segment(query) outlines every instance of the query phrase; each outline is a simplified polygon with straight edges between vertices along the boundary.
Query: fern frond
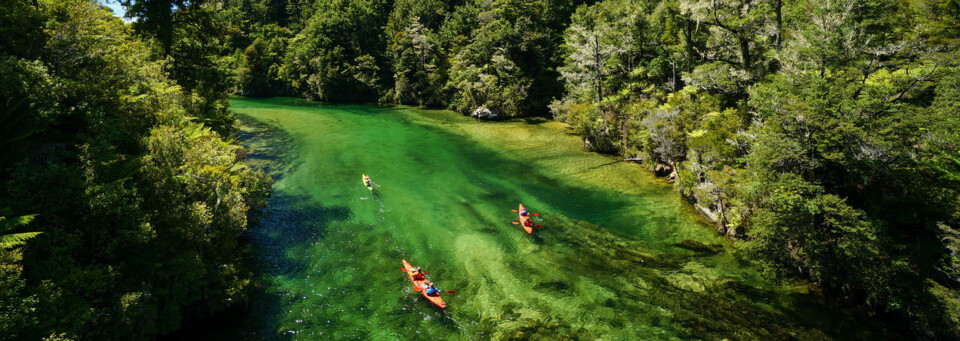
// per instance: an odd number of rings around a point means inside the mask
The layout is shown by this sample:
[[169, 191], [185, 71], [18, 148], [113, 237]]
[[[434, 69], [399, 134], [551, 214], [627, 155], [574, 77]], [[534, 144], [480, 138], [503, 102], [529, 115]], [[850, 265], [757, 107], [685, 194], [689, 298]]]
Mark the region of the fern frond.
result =
[[232, 174], [235, 174], [241, 171], [248, 166], [241, 162], [235, 162], [228, 171]]
[[106, 167], [100, 174], [104, 182], [124, 181], [130, 178], [140, 169], [142, 157], [136, 157], [130, 159], [116, 162]]
[[33, 221], [37, 214], [27, 215], [16, 217], [9, 219], [0, 215], [0, 232], [8, 231], [13, 229], [19, 226], [23, 226], [28, 224]]
[[0, 249], [5, 249], [14, 247], [19, 246], [25, 244], [27, 240], [31, 239], [43, 233], [41, 232], [28, 232], [24, 233], [11, 234], [0, 236]]

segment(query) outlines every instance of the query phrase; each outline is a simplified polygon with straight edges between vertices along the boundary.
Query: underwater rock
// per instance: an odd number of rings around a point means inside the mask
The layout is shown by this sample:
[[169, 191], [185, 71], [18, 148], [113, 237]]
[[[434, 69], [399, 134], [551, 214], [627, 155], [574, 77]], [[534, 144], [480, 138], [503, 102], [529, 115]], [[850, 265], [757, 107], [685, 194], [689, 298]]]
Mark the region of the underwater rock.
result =
[[694, 292], [701, 293], [706, 291], [706, 287], [704, 284], [705, 280], [701, 277], [686, 273], [670, 273], [663, 276], [669, 283], [678, 288]]
[[756, 302], [767, 301], [773, 295], [762, 290], [733, 279], [729, 279], [722, 283], [722, 287], [735, 293], [735, 296], [741, 296], [746, 297]]
[[569, 291], [570, 285], [562, 281], [550, 281], [548, 282], [542, 282], [536, 285], [536, 289], [542, 289], [563, 292]]

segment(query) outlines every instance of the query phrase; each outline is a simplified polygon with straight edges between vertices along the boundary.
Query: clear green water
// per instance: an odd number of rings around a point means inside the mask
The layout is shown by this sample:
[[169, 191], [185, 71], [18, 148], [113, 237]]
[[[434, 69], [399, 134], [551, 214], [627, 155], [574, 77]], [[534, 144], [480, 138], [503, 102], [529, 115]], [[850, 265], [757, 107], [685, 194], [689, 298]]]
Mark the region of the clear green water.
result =
[[[735, 254], [732, 244], [699, 218], [668, 185], [639, 166], [581, 150], [580, 140], [566, 131], [563, 124], [547, 121], [478, 122], [451, 112], [367, 105], [324, 105], [290, 98], [259, 99], [236, 98], [231, 105], [243, 122], [241, 137], [253, 153], [249, 162], [266, 167], [277, 181], [261, 224], [249, 230], [259, 281], [266, 285], [242, 324], [226, 331], [229, 339], [511, 339], [840, 339], [882, 337], [882, 329], [854, 312], [844, 311], [802, 285], [773, 284]], [[441, 290], [456, 290], [457, 294], [444, 294], [448, 309], [439, 310], [414, 291], [400, 266], [403, 258], [424, 269]], [[532, 237], [512, 223], [518, 202], [542, 217]], [[381, 187], [372, 193], [361, 185], [361, 173], [368, 173]]]

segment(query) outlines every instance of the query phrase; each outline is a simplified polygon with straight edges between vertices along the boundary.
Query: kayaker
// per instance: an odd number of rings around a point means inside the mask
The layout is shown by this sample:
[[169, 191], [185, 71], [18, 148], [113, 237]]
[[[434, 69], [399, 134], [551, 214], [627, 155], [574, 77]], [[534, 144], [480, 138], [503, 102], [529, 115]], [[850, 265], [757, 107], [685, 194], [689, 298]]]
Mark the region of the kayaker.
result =
[[524, 225], [528, 227], [533, 227], [532, 219], [527, 219], [524, 221]]
[[529, 215], [529, 213], [525, 210], [527, 209], [523, 208], [520, 213], [520, 215], [525, 217]]
[[428, 281], [424, 283], [421, 287], [428, 296], [435, 296], [439, 295], [440, 291], [436, 288], [435, 287], [433, 283]]
[[424, 277], [420, 267], [417, 267], [412, 270], [412, 273], [414, 280], [421, 281], [419, 280], [424, 280]]
[[371, 178], [369, 176], [365, 176], [367, 177], [364, 177], [364, 181], [365, 185], [370, 186], [372, 183]]

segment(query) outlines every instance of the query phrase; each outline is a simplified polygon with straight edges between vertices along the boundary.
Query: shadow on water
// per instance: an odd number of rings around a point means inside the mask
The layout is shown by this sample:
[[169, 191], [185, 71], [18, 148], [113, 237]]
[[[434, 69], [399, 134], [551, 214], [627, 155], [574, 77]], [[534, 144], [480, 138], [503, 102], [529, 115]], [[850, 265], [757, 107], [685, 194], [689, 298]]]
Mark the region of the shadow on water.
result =
[[258, 273], [257, 280], [258, 289], [253, 298], [252, 311], [257, 312], [248, 318], [256, 321], [248, 321], [242, 326], [247, 335], [260, 335], [260, 338], [275, 334], [279, 327], [278, 322], [273, 317], [282, 314], [283, 306], [290, 304], [291, 299], [268, 289], [276, 277], [286, 280], [306, 277], [310, 256], [291, 250], [303, 250], [324, 238], [330, 225], [348, 219], [351, 214], [347, 208], [339, 206], [333, 207], [325, 207], [317, 204], [308, 196], [274, 192], [264, 216], [258, 225], [247, 232], [247, 236], [253, 246], [255, 256], [250, 259], [254, 269]]
[[[251, 312], [236, 328], [233, 335], [248, 339], [283, 339], [278, 332], [281, 322], [273, 318], [282, 314], [283, 306], [291, 304], [291, 299], [282, 293], [272, 292], [270, 284], [278, 278], [288, 279], [304, 277], [309, 263], [309, 255], [297, 254], [293, 250], [305, 250], [310, 245], [322, 240], [331, 225], [349, 219], [351, 213], [348, 208], [341, 206], [323, 206], [307, 195], [274, 190], [256, 225], [247, 231], [246, 236], [253, 248], [249, 263], [256, 273], [256, 292], [252, 295]], [[295, 150], [293, 139], [284, 131], [264, 122], [240, 115], [241, 128], [237, 138], [248, 143], [247, 147], [253, 151], [247, 157], [248, 164], [260, 166], [277, 181], [287, 174], [292, 174], [301, 164], [291, 152]], [[296, 105], [314, 105], [308, 102]]]
[[[187, 329], [165, 336], [165, 340], [250, 340], [285, 339], [276, 332], [279, 326], [273, 316], [280, 315], [285, 304], [291, 300], [269, 291], [271, 278], [291, 278], [302, 277], [308, 263], [308, 258], [302, 255], [290, 254], [290, 250], [299, 249], [323, 239], [330, 225], [348, 219], [351, 215], [350, 209], [342, 206], [322, 206], [306, 195], [295, 194], [274, 190], [267, 200], [268, 206], [252, 215], [251, 223], [244, 236], [250, 246], [246, 261], [256, 274], [248, 302], [216, 316], [201, 328]], [[284, 175], [292, 173], [300, 164], [290, 152], [294, 140], [284, 132], [266, 123], [240, 115], [241, 129], [236, 136], [249, 152], [244, 159], [246, 163], [256, 168], [261, 168], [275, 180], [280, 180]]]

